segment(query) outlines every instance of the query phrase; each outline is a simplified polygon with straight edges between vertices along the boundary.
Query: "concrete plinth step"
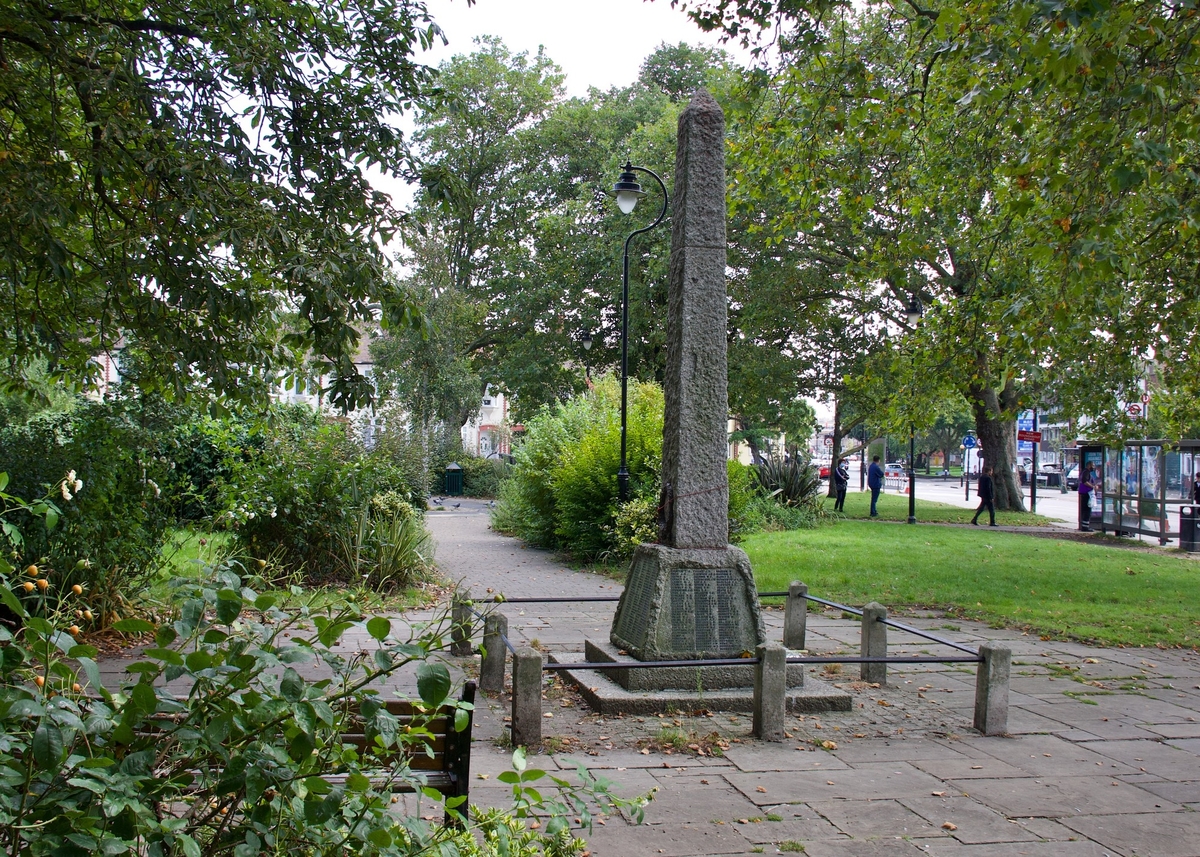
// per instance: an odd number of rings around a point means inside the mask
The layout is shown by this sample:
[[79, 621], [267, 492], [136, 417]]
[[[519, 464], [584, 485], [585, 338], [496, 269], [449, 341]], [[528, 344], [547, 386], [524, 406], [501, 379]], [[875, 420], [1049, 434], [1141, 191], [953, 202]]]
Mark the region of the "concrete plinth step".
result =
[[[753, 712], [753, 687], [715, 689], [710, 692], [699, 686], [688, 690], [670, 689], [629, 691], [609, 679], [605, 671], [582, 669], [563, 671], [565, 678], [574, 684], [589, 707], [601, 714], [651, 714], [700, 711]], [[850, 694], [834, 688], [809, 676], [801, 687], [789, 688], [787, 695], [787, 710], [794, 713], [817, 713], [852, 710]], [[587, 663], [582, 653], [552, 653], [548, 658], [552, 663]]]
[[[587, 639], [584, 654], [587, 662], [625, 664], [629, 669], [608, 669], [603, 672], [609, 679], [630, 692], [672, 690], [695, 692], [700, 689], [707, 693], [728, 689], [744, 689], [754, 686], [754, 663], [719, 666], [699, 666], [692, 668], [642, 666], [643, 662], [625, 653], [609, 642]], [[805, 667], [801, 664], [792, 664], [787, 666], [787, 682], [789, 687], [800, 688], [805, 682]]]

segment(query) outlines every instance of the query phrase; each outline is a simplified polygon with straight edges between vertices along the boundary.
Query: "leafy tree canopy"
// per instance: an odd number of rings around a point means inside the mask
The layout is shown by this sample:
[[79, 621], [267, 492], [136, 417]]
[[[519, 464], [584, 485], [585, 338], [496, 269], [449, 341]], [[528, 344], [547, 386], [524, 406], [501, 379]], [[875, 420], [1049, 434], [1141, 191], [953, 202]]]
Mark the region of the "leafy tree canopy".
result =
[[[1200, 56], [1195, 47], [1200, 21], [1194, 2], [1038, 2], [1034, 0], [943, 0], [874, 3], [866, 10], [888, 37], [846, 58], [843, 24], [862, 15], [851, 3], [821, 0], [674, 0], [706, 28], [775, 48], [782, 67], [829, 62], [842, 67], [841, 78], [826, 86], [824, 110], [854, 137], [878, 149], [896, 143], [894, 164], [912, 170], [931, 191], [943, 175], [951, 206], [936, 204], [938, 197], [908, 194], [901, 212], [917, 221], [938, 217], [975, 246], [932, 241], [934, 277], [972, 300], [954, 314], [959, 334], [971, 327], [988, 331], [990, 359], [981, 378], [996, 390], [1039, 390], [1075, 413], [1091, 413], [1118, 431], [1120, 404], [1150, 377], [1167, 390], [1188, 392], [1172, 415], [1177, 430], [1197, 421], [1196, 379], [1200, 374], [1195, 278], [1200, 220], [1200, 177], [1196, 148], [1200, 133]], [[880, 196], [859, 192], [860, 185], [805, 186], [798, 194], [859, 202], [864, 216]], [[896, 199], [903, 188], [887, 161], [876, 156], [870, 171], [858, 174]], [[783, 113], [760, 118], [780, 129], [777, 139], [787, 140], [818, 114]], [[795, 200], [802, 216], [812, 211], [811, 200]], [[1026, 366], [995, 358], [1025, 354]], [[879, 222], [860, 218], [867, 231]]]
[[[151, 0], [147, 3], [11, 0], [0, 25], [0, 356], [8, 362], [7, 383], [20, 387], [27, 369], [44, 359], [58, 379], [78, 383], [89, 377], [94, 356], [117, 349], [130, 337], [158, 359], [145, 363], [138, 384], [181, 394], [197, 376], [215, 393], [231, 399], [262, 399], [277, 372], [298, 365], [306, 354], [319, 355], [333, 380], [330, 401], [343, 407], [363, 404], [372, 393], [350, 362], [360, 332], [387, 281], [381, 246], [396, 229], [397, 215], [386, 196], [369, 186], [364, 169], [402, 176], [413, 169], [397, 118], [431, 90], [433, 74], [413, 57], [440, 35], [422, 0], [367, 0], [353, 5], [265, 0], [249, 5]], [[411, 320], [411, 304], [393, 300], [391, 321]]]

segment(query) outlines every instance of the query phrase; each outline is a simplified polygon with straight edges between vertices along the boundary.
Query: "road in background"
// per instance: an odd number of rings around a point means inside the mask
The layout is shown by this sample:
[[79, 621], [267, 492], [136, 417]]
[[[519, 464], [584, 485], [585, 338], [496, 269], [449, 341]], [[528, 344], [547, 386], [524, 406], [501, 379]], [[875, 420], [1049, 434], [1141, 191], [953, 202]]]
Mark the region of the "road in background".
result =
[[[916, 485], [917, 499], [939, 502], [963, 508], [977, 508], [979, 500], [975, 493], [977, 482], [973, 477], [968, 495], [959, 477], [923, 476], [918, 470]], [[1078, 524], [1078, 494], [1072, 490], [1063, 495], [1059, 488], [1039, 485], [1037, 495], [1037, 513], [1051, 519], [1052, 525], [1074, 530]], [[857, 491], [860, 483], [859, 462], [855, 460], [850, 462], [850, 491]], [[1029, 486], [1024, 486], [1025, 508], [1029, 508]], [[883, 493], [898, 493], [894, 490]]]

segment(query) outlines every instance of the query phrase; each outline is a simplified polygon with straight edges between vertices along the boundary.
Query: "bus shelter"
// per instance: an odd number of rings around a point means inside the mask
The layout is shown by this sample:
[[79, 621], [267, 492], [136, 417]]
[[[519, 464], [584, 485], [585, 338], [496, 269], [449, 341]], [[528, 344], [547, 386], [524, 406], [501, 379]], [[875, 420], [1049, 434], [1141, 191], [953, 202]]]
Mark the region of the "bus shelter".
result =
[[1194, 477], [1200, 470], [1200, 440], [1139, 440], [1127, 441], [1120, 447], [1102, 448], [1101, 481], [1099, 495], [1101, 532], [1111, 531], [1119, 535], [1146, 535], [1158, 538], [1160, 545], [1180, 536], [1180, 511], [1192, 514]]

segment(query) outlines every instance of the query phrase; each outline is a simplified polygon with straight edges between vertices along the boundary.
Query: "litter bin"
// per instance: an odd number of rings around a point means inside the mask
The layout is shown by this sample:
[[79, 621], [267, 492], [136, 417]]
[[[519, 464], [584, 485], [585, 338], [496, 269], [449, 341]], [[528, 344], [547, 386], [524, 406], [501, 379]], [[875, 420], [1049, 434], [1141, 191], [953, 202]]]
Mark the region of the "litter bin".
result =
[[456, 463], [451, 463], [446, 467], [444, 475], [444, 493], [449, 496], [461, 496], [463, 493], [463, 477], [462, 468]]
[[1200, 507], [1189, 505], [1180, 506], [1180, 548], [1185, 551], [1194, 552], [1200, 550], [1197, 546], [1197, 518], [1200, 513]]

